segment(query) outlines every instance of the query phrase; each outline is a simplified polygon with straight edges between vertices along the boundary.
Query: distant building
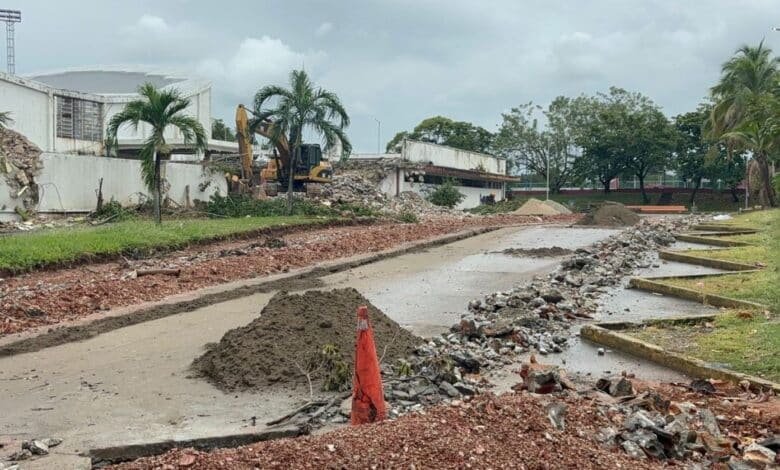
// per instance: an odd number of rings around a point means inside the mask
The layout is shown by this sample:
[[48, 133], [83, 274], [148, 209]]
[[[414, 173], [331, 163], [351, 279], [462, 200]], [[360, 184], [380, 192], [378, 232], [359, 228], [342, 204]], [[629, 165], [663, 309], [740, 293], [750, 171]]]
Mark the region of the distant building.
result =
[[351, 162], [363, 162], [367, 165], [375, 165], [391, 169], [379, 184], [382, 191], [391, 196], [396, 196], [405, 191], [411, 191], [425, 195], [448, 178], [454, 180], [458, 190], [466, 196], [458, 206], [461, 210], [478, 206], [484, 198], [492, 197], [496, 202], [505, 199], [507, 193], [506, 184], [518, 182], [518, 178], [506, 175], [506, 159], [491, 155], [467, 151], [450, 147], [417, 141], [405, 140], [400, 154], [354, 154], [349, 157]]
[[[161, 74], [119, 70], [74, 70], [21, 77], [0, 73], [0, 111], [11, 111], [14, 122], [12, 128], [21, 133], [46, 152], [92, 155], [106, 155], [104, 140], [108, 123], [113, 115], [121, 111], [127, 103], [138, 98], [137, 89], [143, 83], [150, 82], [160, 89], [175, 88], [192, 103], [183, 112], [197, 119], [203, 126], [208, 137], [208, 152], [238, 153], [237, 143], [211, 140], [211, 83], [203, 80], [179, 78]], [[134, 156], [152, 131], [148, 125], [142, 123], [136, 131], [130, 126], [123, 126], [118, 134], [119, 155]], [[192, 150], [183, 145], [183, 138], [178, 129], [170, 128], [166, 130], [166, 140], [172, 148], [172, 159], [183, 160], [201, 159], [203, 155], [194, 155]]]

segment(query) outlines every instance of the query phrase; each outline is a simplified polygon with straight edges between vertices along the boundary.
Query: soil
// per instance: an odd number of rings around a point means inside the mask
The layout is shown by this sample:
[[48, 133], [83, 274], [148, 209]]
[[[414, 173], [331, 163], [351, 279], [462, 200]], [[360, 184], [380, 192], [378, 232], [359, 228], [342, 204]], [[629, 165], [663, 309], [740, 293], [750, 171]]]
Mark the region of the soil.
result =
[[561, 215], [562, 213], [556, 208], [540, 200], [533, 198], [531, 198], [523, 204], [523, 205], [513, 212], [513, 214], [524, 215], [550, 216], [555, 215]]
[[516, 257], [530, 257], [539, 258], [565, 256], [571, 254], [572, 250], [556, 246], [548, 247], [532, 248], [528, 249], [524, 248], [507, 248], [501, 253]]
[[[307, 364], [320, 353], [325, 345], [335, 345], [344, 361], [352, 367], [355, 338], [356, 310], [361, 305], [368, 305], [370, 322], [373, 328], [378, 353], [385, 363], [391, 363], [412, 353], [422, 340], [404, 329], [375, 307], [354, 288], [326, 291], [309, 291], [301, 294], [277, 293], [261, 312], [259, 317], [247, 325], [227, 332], [220, 341], [193, 362], [193, 370], [223, 390], [244, 390], [267, 386], [278, 383], [305, 382], [305, 377], [300, 368], [308, 369]], [[314, 379], [322, 378], [320, 371], [312, 374]]]
[[634, 225], [639, 222], [640, 218], [637, 214], [627, 208], [622, 204], [615, 202], [606, 202], [594, 211], [588, 214], [577, 223], [581, 225], [610, 227], [621, 227]]
[[[39, 271], [3, 279], [0, 283], [0, 337], [77, 320], [102, 311], [162, 299], [172, 295], [239, 280], [262, 277], [341, 258], [376, 252], [408, 243], [471, 229], [480, 230], [508, 225], [540, 223], [537, 217], [502, 214], [488, 217], [442, 218], [419, 224], [389, 223], [374, 225], [335, 227], [303, 226], [289, 234], [267, 233], [246, 239], [220, 241], [160, 254], [148, 259], [96, 263], [69, 268]], [[152, 275], [133, 278], [128, 276], [134, 269], [181, 269], [180, 276]], [[546, 222], [573, 222], [578, 216], [571, 215], [545, 218]], [[265, 246], [268, 237], [281, 238], [287, 246], [277, 248]]]

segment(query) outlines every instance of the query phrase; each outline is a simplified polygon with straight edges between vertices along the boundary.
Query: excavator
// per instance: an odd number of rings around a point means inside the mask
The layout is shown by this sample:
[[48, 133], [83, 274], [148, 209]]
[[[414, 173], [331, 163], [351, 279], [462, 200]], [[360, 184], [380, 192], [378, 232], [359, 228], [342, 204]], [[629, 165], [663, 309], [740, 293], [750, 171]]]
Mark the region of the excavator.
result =
[[[298, 158], [291, 158], [290, 145], [287, 138], [283, 134], [277, 141], [271, 140], [271, 129], [274, 123], [269, 120], [256, 127], [255, 132], [259, 135], [268, 138], [273, 144], [275, 148], [273, 156], [265, 168], [261, 169], [259, 183], [268, 194], [277, 190], [286, 190], [288, 183], [288, 179], [292, 169], [294, 187], [296, 191], [304, 190], [307, 183], [331, 183], [332, 167], [329, 161], [323, 157], [319, 144], [301, 144], [298, 154]], [[253, 158], [252, 147], [252, 137], [250, 133], [248, 113], [252, 113], [244, 105], [239, 104], [236, 111], [236, 130], [244, 180], [248, 182], [250, 187], [255, 186], [256, 181], [252, 167]]]

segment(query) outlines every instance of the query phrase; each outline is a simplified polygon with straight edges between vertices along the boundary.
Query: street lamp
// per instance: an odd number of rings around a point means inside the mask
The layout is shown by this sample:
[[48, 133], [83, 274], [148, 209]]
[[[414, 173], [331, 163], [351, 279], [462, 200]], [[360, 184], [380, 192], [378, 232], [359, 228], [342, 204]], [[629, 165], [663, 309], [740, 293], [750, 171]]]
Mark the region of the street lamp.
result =
[[377, 125], [377, 154], [381, 153], [381, 125], [381, 121], [375, 117], [373, 119], [376, 121]]

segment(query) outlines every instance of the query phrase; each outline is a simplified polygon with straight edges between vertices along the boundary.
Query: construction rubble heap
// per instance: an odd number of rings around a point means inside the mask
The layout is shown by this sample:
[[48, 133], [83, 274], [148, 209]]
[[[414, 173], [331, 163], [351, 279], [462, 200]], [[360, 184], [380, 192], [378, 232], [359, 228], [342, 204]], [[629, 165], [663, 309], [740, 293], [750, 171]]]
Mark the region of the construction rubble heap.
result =
[[19, 210], [28, 211], [33, 210], [38, 202], [38, 188], [35, 182], [35, 178], [43, 168], [40, 160], [41, 150], [22, 135], [10, 129], [0, 128], [0, 174], [8, 187], [11, 198], [18, 200], [17, 206]]

